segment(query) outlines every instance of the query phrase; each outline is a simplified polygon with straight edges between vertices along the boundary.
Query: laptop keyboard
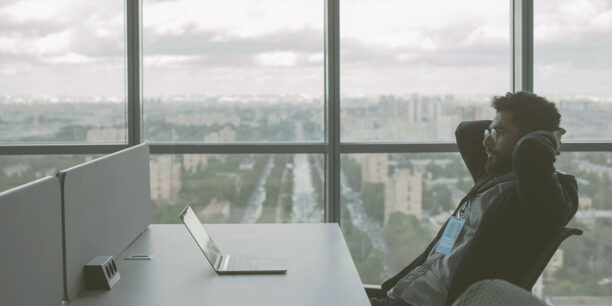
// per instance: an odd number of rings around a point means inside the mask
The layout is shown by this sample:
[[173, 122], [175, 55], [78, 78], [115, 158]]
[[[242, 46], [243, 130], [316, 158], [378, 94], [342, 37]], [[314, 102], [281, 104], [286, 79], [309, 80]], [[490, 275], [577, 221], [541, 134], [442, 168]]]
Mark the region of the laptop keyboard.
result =
[[231, 256], [227, 268], [227, 270], [250, 270], [255, 269], [257, 268], [258, 256], [250, 255], [239, 255], [237, 256]]
[[271, 257], [264, 257], [256, 255], [232, 255], [227, 266], [226, 270], [230, 271], [271, 270], [276, 270], [280, 267], [285, 264], [285, 260], [281, 258]]

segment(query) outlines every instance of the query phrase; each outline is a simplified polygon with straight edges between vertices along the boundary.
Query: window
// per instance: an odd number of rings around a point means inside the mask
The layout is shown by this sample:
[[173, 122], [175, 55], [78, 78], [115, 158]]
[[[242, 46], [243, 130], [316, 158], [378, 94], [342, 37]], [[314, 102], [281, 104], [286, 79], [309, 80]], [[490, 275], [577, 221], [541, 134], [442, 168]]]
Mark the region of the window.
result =
[[[341, 223], [344, 235], [363, 282], [378, 284], [399, 272], [423, 251], [473, 184], [473, 180], [458, 153], [444, 153], [432, 154], [413, 153], [409, 154], [343, 154], [341, 172], [342, 200]], [[407, 184], [413, 188], [406, 189]]]
[[[610, 249], [609, 194], [611, 91], [611, 2], [602, 0], [576, 1], [477, 1], [417, 1], [315, 0], [207, 1], [170, 0], [7, 1], [0, 3], [0, 172], [4, 190], [102, 154], [147, 141], [151, 149], [151, 192], [154, 223], [177, 223], [179, 211], [189, 202], [205, 222], [339, 222], [363, 282], [378, 284], [410, 262], [431, 238], [447, 214], [472, 184], [457, 151], [452, 133], [459, 121], [492, 118], [491, 96], [528, 87], [558, 103], [568, 135], [557, 168], [575, 174], [580, 184], [581, 210], [571, 225], [586, 230], [583, 237], [569, 239], [555, 256], [535, 293], [557, 303], [580, 303], [573, 296], [610, 296]], [[527, 69], [518, 63], [517, 48], [535, 64]], [[536, 34], [534, 44], [528, 46], [516, 31]], [[534, 24], [526, 22], [533, 12]]]
[[151, 197], [154, 202], [153, 215], [153, 223], [179, 223], [178, 215], [186, 204], [190, 204], [203, 221], [209, 223], [289, 223], [324, 222], [324, 208], [323, 204], [324, 190], [323, 182], [324, 176], [323, 156], [308, 154], [233, 154], [229, 155], [219, 154], [183, 154], [181, 155], [152, 155], [150, 165]]
[[[562, 124], [568, 130], [567, 139], [588, 140], [609, 140], [612, 127], [609, 119], [612, 115], [612, 1], [591, 0], [587, 1], [534, 1], [534, 90], [558, 102], [557, 106], [562, 114]], [[540, 296], [546, 296], [555, 304], [580, 304], [579, 296], [608, 296], [612, 287], [610, 279], [612, 246], [609, 242], [612, 233], [610, 219], [610, 188], [612, 180], [611, 156], [609, 152], [582, 152], [562, 153], [556, 165], [558, 169], [577, 176], [579, 191], [579, 210], [568, 226], [584, 230], [583, 236], [567, 239], [555, 254], [533, 291]]]
[[[359, 141], [366, 147], [366, 141], [393, 142], [454, 141], [454, 130], [460, 121], [490, 119], [495, 115], [490, 103], [491, 97], [510, 91], [510, 15], [508, 1], [386, 1], [384, 6], [377, 1], [345, 1], [340, 2], [341, 60], [341, 141]], [[354, 260], [364, 282], [378, 284], [400, 271], [423, 251], [472, 183], [459, 155], [455, 153], [429, 154], [410, 153], [400, 154], [343, 154], [341, 161], [341, 224]]]
[[568, 139], [611, 139], [612, 125], [609, 120], [612, 116], [612, 2], [603, 0], [575, 1], [534, 1], [534, 91], [556, 100], [562, 114], [573, 114], [562, 118], [566, 126]]
[[488, 105], [491, 96], [509, 92], [510, 50], [509, 6], [507, 1], [385, 1], [383, 6], [379, 1], [347, 1], [341, 1], [341, 39], [342, 141], [395, 141], [454, 140], [454, 129], [460, 121], [472, 119], [491, 118]]
[[77, 1], [64, 0], [60, 1], [3, 1], [0, 5], [0, 109], [0, 143], [126, 142], [126, 125], [124, 21], [124, 2], [119, 0], [107, 1]]
[[612, 245], [610, 241], [612, 230], [612, 204], [609, 200], [612, 196], [610, 188], [612, 180], [612, 156], [609, 152], [601, 153], [572, 152], [561, 154], [556, 164], [558, 169], [576, 176], [579, 190], [579, 210], [568, 226], [583, 230], [583, 236], [568, 238], [554, 255], [535, 287], [534, 293], [538, 293], [542, 297], [548, 296], [556, 303], [578, 303], [578, 299], [570, 296], [609, 295], [610, 287], [609, 276], [612, 272], [612, 267], [610, 259], [612, 255]]
[[275, 1], [144, 1], [143, 24], [144, 97], [143, 110], [146, 140], [156, 141], [229, 142], [304, 141], [323, 141], [324, 45], [323, 1]]

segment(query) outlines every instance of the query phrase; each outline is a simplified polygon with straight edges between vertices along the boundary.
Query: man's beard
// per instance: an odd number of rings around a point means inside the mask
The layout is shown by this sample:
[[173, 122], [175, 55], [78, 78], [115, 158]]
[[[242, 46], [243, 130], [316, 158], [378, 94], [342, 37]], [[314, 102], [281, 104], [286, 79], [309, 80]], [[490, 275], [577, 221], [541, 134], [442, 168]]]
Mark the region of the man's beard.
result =
[[485, 166], [485, 172], [490, 175], [499, 176], [511, 171], [512, 169], [511, 163], [512, 159], [512, 152], [506, 152], [502, 153], [498, 152], [494, 152], [488, 151], [491, 153], [491, 157], [488, 157]]

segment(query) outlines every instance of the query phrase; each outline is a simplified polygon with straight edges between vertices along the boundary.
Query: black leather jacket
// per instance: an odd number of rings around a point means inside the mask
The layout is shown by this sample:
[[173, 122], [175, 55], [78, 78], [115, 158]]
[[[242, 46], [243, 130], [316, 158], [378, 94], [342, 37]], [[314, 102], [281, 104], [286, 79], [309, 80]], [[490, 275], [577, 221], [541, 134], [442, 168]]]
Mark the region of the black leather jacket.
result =
[[[480, 280], [496, 278], [519, 284], [526, 271], [526, 266], [536, 258], [542, 246], [559, 226], [565, 226], [574, 215], [578, 207], [577, 184], [573, 176], [560, 173], [554, 170], [556, 141], [552, 133], [545, 131], [537, 131], [523, 136], [514, 147], [512, 166], [516, 174], [515, 188], [499, 195], [484, 213], [481, 223], [459, 265], [451, 277], [446, 304], [450, 305], [468, 286]], [[461, 155], [475, 183], [464, 199], [471, 198], [479, 188], [493, 180], [492, 176], [486, 175], [484, 168], [487, 158], [482, 143], [484, 130], [491, 124], [490, 119], [481, 121], [462, 122], [456, 130], [456, 140]], [[399, 273], [382, 284], [382, 288], [385, 292], [393, 288], [398, 281], [410, 271], [424, 262], [440, 237], [446, 225], [444, 225], [424, 252]]]

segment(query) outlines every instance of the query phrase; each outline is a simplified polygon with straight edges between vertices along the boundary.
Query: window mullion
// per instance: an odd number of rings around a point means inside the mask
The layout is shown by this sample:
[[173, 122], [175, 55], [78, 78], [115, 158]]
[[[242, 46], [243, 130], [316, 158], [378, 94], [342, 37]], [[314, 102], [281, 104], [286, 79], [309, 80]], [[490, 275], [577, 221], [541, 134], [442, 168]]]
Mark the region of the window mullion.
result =
[[326, 222], [340, 222], [340, 119], [340, 83], [339, 18], [339, 0], [325, 0], [325, 48], [324, 52], [325, 56], [325, 123], [326, 140], [328, 147], [328, 151], [326, 156], [325, 205], [325, 218]]
[[150, 148], [151, 154], [322, 154], [326, 153], [326, 144], [322, 143], [150, 143]]
[[513, 0], [512, 3], [512, 55], [512, 89], [514, 92], [519, 91], [533, 91], [533, 11], [533, 0]]
[[129, 145], [117, 143], [107, 143], [103, 144], [51, 144], [11, 145], [0, 145], [0, 156], [15, 155], [49, 155], [72, 154], [109, 154], [121, 150], [126, 149]]
[[128, 130], [128, 144], [131, 146], [141, 143], [142, 128], [141, 113], [141, 65], [142, 45], [141, 41], [142, 11], [142, 0], [125, 0], [126, 8], [126, 46], [127, 50], [126, 55], [127, 77], [127, 95], [128, 106], [127, 110]]

